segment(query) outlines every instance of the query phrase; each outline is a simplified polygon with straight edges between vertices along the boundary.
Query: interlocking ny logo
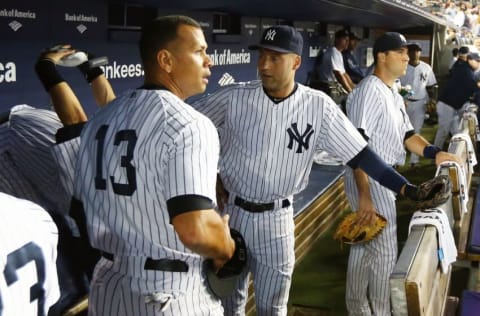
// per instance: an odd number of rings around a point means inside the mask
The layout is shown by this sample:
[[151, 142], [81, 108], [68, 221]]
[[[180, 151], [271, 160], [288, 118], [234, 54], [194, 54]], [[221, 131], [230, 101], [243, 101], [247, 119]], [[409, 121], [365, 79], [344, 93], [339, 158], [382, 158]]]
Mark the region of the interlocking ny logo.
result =
[[268, 41], [273, 41], [276, 34], [276, 31], [272, 29], [271, 29], [267, 31], [265, 35], [264, 39]]
[[302, 134], [301, 135], [297, 128], [297, 123], [292, 123], [291, 127], [287, 129], [287, 132], [290, 138], [289, 140], [288, 149], [292, 149], [294, 140], [298, 143], [298, 147], [297, 148], [296, 153], [302, 153], [302, 146], [305, 150], [309, 150], [309, 145], [310, 137], [313, 135], [314, 131], [312, 128], [312, 125], [308, 124], [306, 129], [304, 133]]
[[427, 80], [427, 73], [421, 73], [420, 76], [420, 80], [426, 82]]

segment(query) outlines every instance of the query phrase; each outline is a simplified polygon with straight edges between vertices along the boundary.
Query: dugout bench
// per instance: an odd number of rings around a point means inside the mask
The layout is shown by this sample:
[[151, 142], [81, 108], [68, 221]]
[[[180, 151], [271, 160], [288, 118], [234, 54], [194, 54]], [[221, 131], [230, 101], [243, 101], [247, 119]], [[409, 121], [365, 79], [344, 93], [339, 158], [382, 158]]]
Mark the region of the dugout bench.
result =
[[[446, 273], [442, 273], [439, 263], [437, 229], [429, 225], [413, 226], [402, 250], [390, 279], [391, 296], [393, 315], [424, 316], [455, 315], [459, 300], [455, 297], [449, 297], [449, 293], [452, 270], [451, 264]], [[451, 176], [452, 184], [452, 197], [440, 207], [447, 215], [457, 248], [457, 260], [461, 260], [470, 256], [465, 253], [469, 233], [471, 213], [475, 211], [475, 203], [473, 194], [477, 189], [472, 184], [473, 169], [472, 164], [473, 149], [468, 147], [468, 142], [452, 138], [448, 151], [454, 153], [462, 158], [465, 178], [465, 184], [461, 185], [459, 170], [453, 165], [449, 165], [439, 168], [438, 173]], [[459, 127], [459, 132], [469, 137], [474, 146], [476, 143], [477, 127], [476, 121], [473, 117], [474, 112], [465, 112]], [[462, 206], [462, 194], [468, 194], [469, 200], [465, 210]]]

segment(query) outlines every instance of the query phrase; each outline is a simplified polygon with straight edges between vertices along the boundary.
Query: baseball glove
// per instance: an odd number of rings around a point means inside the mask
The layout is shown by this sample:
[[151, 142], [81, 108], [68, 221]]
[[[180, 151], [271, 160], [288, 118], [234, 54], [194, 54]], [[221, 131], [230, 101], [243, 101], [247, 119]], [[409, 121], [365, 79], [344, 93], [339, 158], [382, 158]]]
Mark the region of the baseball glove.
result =
[[449, 199], [451, 195], [452, 186], [449, 177], [446, 175], [439, 175], [423, 183], [418, 186], [408, 185], [405, 188], [405, 196], [412, 200], [417, 202], [416, 206], [418, 210], [433, 208], [445, 203]]
[[207, 284], [212, 293], [218, 297], [223, 298], [232, 294], [236, 285], [238, 277], [241, 273], [246, 265], [247, 259], [247, 251], [245, 242], [243, 236], [237, 231], [233, 229], [230, 229], [230, 233], [235, 243], [235, 251], [231, 259], [216, 273], [214, 272], [213, 262], [210, 258], [204, 262], [206, 273]]
[[430, 99], [426, 104], [426, 113], [427, 113], [431, 114], [436, 113], [436, 101], [434, 99]]
[[379, 214], [375, 213], [376, 214], [374, 223], [371, 225], [365, 225], [361, 226], [357, 224], [358, 212], [353, 212], [344, 217], [344, 219], [340, 223], [337, 228], [334, 234], [333, 238], [347, 244], [357, 244], [369, 241], [375, 238], [383, 229], [386, 226], [387, 222], [386, 218]]

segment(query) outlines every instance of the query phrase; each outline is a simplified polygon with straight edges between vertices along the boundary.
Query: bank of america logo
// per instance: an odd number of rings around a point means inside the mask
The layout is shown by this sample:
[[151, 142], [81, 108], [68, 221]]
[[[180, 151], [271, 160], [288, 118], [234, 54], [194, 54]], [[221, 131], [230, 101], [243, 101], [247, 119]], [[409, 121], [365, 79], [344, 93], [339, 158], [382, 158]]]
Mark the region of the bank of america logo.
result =
[[19, 29], [23, 26], [22, 24], [15, 20], [13, 21], [8, 24], [12, 30], [16, 32]]
[[87, 27], [85, 25], [81, 24], [77, 26], [76, 28], [82, 35], [87, 29]]
[[235, 79], [228, 73], [224, 73], [220, 79], [219, 78], [218, 84], [221, 86], [223, 86], [234, 83], [235, 81]]

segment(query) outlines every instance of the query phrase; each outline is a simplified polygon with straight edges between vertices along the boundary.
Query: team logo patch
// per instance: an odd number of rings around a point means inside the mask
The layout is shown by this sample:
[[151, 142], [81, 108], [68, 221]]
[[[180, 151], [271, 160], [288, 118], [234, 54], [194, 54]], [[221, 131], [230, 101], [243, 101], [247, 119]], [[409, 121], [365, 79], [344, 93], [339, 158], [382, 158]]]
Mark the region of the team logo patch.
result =
[[276, 35], [276, 31], [274, 29], [270, 29], [270, 30], [266, 32], [264, 39], [268, 41], [273, 41]]
[[307, 124], [307, 128], [301, 135], [297, 127], [297, 123], [292, 123], [290, 128], [286, 130], [289, 136], [289, 142], [287, 148], [289, 149], [293, 149], [294, 141], [298, 144], [297, 145], [296, 153], [302, 153], [303, 149], [307, 150], [309, 149], [309, 145], [310, 139], [314, 132], [314, 129], [313, 129], [311, 124]]

